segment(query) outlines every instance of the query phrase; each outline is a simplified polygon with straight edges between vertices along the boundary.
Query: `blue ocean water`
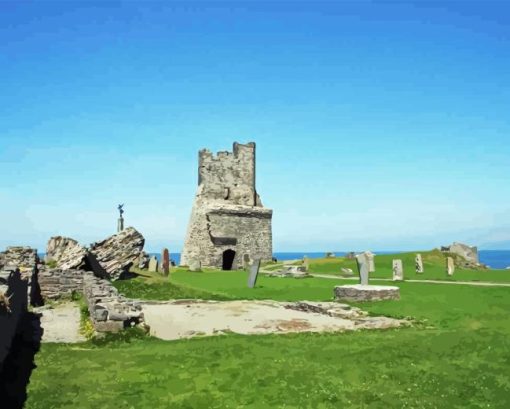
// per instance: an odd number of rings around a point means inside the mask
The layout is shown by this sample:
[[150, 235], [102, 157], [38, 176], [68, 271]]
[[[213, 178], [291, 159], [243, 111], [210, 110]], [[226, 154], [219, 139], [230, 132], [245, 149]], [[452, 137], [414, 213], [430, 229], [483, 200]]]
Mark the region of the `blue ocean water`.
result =
[[[505, 269], [510, 266], [510, 250], [479, 250], [479, 256], [480, 262], [489, 266], [494, 269]], [[303, 258], [305, 255], [310, 258], [317, 258], [324, 257], [325, 252], [275, 252], [274, 255], [278, 260], [290, 260]], [[170, 257], [178, 266], [180, 262], [180, 253], [171, 253]], [[400, 253], [403, 251], [374, 251], [375, 254], [395, 254]], [[337, 256], [344, 256], [347, 252], [333, 252]], [[159, 261], [160, 259], [160, 253], [149, 253], [152, 257], [152, 255], [156, 256]], [[39, 258], [44, 259], [44, 253], [39, 253]]]
[[[480, 262], [489, 266], [494, 269], [504, 269], [510, 266], [510, 250], [480, 250], [479, 253]], [[324, 257], [325, 252], [275, 252], [274, 255], [278, 260], [285, 260], [300, 259], [304, 257], [305, 255], [310, 258], [317, 258]], [[180, 253], [171, 253], [171, 259], [174, 260], [177, 265], [180, 263]], [[376, 254], [395, 254], [400, 253], [403, 251], [372, 251]], [[337, 256], [344, 256], [348, 252], [343, 252], [333, 252]], [[155, 256], [160, 260], [160, 254], [154, 253], [149, 253]]]

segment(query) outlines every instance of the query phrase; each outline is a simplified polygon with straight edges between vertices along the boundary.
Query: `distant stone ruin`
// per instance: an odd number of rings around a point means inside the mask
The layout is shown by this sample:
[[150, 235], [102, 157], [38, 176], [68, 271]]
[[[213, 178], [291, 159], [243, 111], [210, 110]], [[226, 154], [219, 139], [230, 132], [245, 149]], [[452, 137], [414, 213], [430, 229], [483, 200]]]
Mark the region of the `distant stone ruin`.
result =
[[460, 267], [465, 268], [486, 268], [488, 267], [479, 262], [479, 258], [478, 251], [477, 247], [464, 244], [459, 242], [455, 242], [449, 246], [443, 246], [439, 249], [444, 253], [448, 253], [451, 255], [461, 256], [459, 257], [455, 257], [455, 264]]
[[199, 151], [199, 170], [198, 187], [190, 219], [180, 264], [186, 266], [199, 263], [204, 267], [213, 267], [229, 270], [243, 267], [244, 254], [252, 260], [270, 261], [272, 257], [272, 210], [264, 208], [255, 187], [255, 143], [242, 144], [233, 143], [233, 152], [219, 152], [215, 155], [206, 149]]

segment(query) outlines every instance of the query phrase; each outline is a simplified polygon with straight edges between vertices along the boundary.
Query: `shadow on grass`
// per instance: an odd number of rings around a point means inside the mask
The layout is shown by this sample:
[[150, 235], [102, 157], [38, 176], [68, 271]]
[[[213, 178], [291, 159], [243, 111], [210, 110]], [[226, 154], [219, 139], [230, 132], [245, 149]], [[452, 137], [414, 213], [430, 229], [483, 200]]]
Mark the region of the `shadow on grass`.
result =
[[40, 325], [40, 316], [33, 313], [27, 312], [20, 322], [17, 334], [13, 340], [9, 354], [4, 361], [3, 365], [0, 369], [0, 391], [1, 401], [0, 405], [2, 408], [17, 409], [22, 409], [27, 398], [27, 387], [33, 370], [36, 366], [34, 362], [35, 355], [39, 350], [43, 331]]

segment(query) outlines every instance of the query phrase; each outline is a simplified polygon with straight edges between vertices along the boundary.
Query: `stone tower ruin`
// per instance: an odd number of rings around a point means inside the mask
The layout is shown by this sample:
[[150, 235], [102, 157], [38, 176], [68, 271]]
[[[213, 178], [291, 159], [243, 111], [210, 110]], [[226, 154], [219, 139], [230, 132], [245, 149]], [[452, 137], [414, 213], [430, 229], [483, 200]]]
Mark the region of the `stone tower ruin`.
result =
[[264, 208], [255, 187], [255, 142], [245, 144], [233, 143], [233, 152], [219, 152], [215, 155], [206, 149], [199, 151], [198, 187], [193, 206], [180, 263], [186, 265], [199, 261], [202, 266], [220, 268], [226, 270], [241, 268], [245, 260], [250, 259], [272, 260], [272, 210]]

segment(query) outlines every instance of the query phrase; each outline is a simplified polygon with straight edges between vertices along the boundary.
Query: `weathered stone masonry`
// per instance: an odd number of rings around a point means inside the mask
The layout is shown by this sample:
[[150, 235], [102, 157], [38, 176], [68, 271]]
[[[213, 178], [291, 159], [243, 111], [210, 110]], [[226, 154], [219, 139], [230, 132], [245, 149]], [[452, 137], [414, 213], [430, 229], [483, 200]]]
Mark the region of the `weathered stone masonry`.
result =
[[218, 152], [216, 156], [207, 150], [200, 150], [199, 155], [199, 170], [198, 187], [189, 223], [183, 251], [181, 257], [181, 265], [190, 265], [192, 261], [200, 261], [202, 266], [229, 269], [240, 268], [243, 264], [243, 255], [248, 254], [251, 259], [272, 260], [272, 210], [264, 208], [255, 187], [255, 143], [244, 144], [234, 143], [232, 152]]

